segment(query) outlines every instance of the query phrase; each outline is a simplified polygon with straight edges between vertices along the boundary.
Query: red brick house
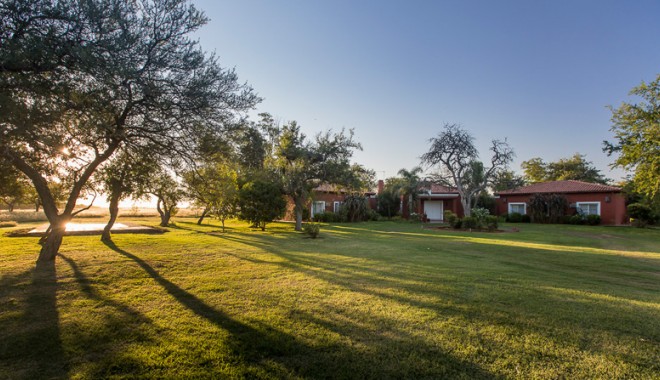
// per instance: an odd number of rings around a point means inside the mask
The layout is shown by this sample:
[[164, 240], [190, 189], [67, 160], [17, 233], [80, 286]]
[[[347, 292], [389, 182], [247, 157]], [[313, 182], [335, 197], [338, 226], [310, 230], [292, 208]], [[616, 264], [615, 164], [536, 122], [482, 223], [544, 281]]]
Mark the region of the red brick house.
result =
[[528, 214], [528, 206], [530, 197], [535, 194], [564, 194], [570, 206], [566, 211], [566, 215], [574, 215], [580, 210], [585, 214], [595, 214], [601, 216], [601, 223], [605, 225], [620, 225], [628, 223], [625, 201], [621, 188], [604, 185], [571, 180], [544, 182], [509, 190], [502, 191], [495, 193], [497, 215], [516, 212], [522, 214]]
[[[444, 220], [444, 211], [451, 211], [463, 218], [463, 208], [460, 201], [460, 197], [456, 188], [435, 184], [431, 184], [421, 189], [417, 196], [416, 212], [419, 214], [425, 214], [428, 220], [432, 222], [439, 222]], [[408, 218], [408, 200], [405, 196], [402, 200], [403, 217]]]
[[[312, 190], [311, 198], [305, 206], [310, 212], [310, 217], [314, 217], [314, 215], [326, 212], [330, 212], [337, 213], [349, 192], [335, 185], [323, 184]], [[295, 220], [294, 205], [293, 200], [289, 199], [284, 220]], [[377, 205], [376, 192], [365, 192], [364, 194], [368, 201], [370, 208], [376, 209]], [[379, 181], [379, 189], [381, 189], [381, 184]]]

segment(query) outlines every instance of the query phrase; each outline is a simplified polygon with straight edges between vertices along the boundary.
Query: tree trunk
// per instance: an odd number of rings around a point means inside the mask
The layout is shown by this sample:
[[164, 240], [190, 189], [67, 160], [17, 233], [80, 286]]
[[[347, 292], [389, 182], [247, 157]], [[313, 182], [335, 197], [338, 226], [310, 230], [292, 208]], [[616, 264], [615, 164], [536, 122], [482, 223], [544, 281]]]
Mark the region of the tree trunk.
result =
[[209, 211], [209, 207], [207, 206], [206, 206], [203, 211], [200, 217], [197, 222], [198, 225], [201, 225], [204, 219], [207, 215]]
[[461, 203], [463, 207], [464, 215], [465, 217], [469, 217], [471, 214], [471, 199], [466, 196], [461, 196]]
[[302, 214], [303, 208], [302, 201], [302, 197], [295, 197], [294, 200], [295, 205], [294, 209], [295, 213], [295, 230], [298, 231], [302, 231]]
[[13, 202], [11, 203], [7, 203], [8, 207], [8, 212], [13, 212], [14, 210], [14, 204]]
[[410, 194], [409, 195], [408, 209], [409, 219], [413, 212], [416, 212], [416, 210], [414, 210], [413, 199], [413, 195], [412, 193]]
[[118, 205], [121, 194], [118, 192], [111, 194], [111, 197], [109, 207], [110, 218], [104, 229], [102, 233], [101, 240], [105, 242], [112, 242], [111, 235], [111, 230], [117, 218], [118, 214]]
[[[167, 227], [169, 224], [170, 217], [171, 215], [170, 208], [168, 208], [166, 204], [159, 198], [157, 202], [157, 210], [159, 213], [161, 220], [160, 226], [163, 227]], [[163, 207], [161, 209], [161, 203]]]
[[225, 230], [225, 219], [223, 218], [221, 219], [222, 227], [222, 231], [224, 234]]
[[50, 227], [42, 241], [42, 247], [37, 261], [54, 261], [62, 242], [66, 227], [66, 225], [71, 218], [66, 217], [60, 217], [51, 223]]

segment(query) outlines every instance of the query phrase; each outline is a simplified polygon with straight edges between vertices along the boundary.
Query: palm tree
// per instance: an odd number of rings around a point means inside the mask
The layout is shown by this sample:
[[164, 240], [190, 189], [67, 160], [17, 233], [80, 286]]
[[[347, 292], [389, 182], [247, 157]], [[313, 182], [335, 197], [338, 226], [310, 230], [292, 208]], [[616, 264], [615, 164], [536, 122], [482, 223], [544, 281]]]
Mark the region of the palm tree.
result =
[[417, 197], [418, 190], [421, 180], [419, 175], [423, 171], [421, 167], [418, 166], [413, 168], [409, 171], [403, 168], [398, 171], [401, 181], [398, 186], [398, 192], [403, 196], [408, 198], [408, 215], [410, 216], [414, 209], [413, 204]]

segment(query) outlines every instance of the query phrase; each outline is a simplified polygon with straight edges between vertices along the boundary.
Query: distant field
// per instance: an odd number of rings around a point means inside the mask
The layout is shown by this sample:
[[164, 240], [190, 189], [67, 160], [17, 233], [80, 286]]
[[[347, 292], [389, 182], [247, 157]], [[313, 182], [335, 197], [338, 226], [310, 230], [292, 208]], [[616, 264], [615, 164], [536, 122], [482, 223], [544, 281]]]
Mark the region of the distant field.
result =
[[[264, 232], [249, 229], [245, 223], [232, 222], [224, 234], [216, 221], [198, 227], [193, 218], [176, 218], [176, 226], [163, 235], [115, 235], [115, 245], [103, 245], [97, 236], [66, 237], [55, 266], [34, 266], [38, 250], [35, 238], [8, 238], [0, 228], [0, 378], [180, 378], [203, 377], [257, 378], [569, 378], [660, 378], [660, 230], [611, 227], [516, 225], [520, 232], [474, 233], [422, 229], [418, 224], [383, 222], [323, 226], [319, 240], [294, 232], [292, 224], [274, 223]], [[156, 217], [119, 219], [125, 221], [157, 225]]]
[[[35, 212], [34, 209], [21, 209], [11, 212], [4, 210], [0, 210], [0, 222], [5, 221], [31, 222], [40, 221], [47, 221], [46, 216], [42, 210]], [[147, 208], [141, 207], [139, 208], [120, 208], [119, 215], [127, 218], [144, 217], [151, 217], [159, 215], [156, 208]], [[77, 216], [78, 219], [98, 218], [105, 217], [109, 215], [108, 209], [95, 206]], [[178, 215], [185, 217], [190, 217], [200, 215], [199, 209], [183, 208], [178, 211]]]

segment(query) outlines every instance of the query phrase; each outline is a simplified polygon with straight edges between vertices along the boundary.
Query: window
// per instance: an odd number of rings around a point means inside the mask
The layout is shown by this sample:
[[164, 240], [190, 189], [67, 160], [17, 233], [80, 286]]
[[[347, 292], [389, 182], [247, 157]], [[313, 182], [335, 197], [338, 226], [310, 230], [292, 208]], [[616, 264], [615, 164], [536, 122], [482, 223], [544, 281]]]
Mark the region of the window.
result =
[[509, 203], [508, 206], [508, 212], [509, 214], [514, 213], [518, 213], [522, 215], [526, 215], [526, 203]]
[[333, 212], [335, 213], [339, 213], [341, 205], [341, 202], [337, 201], [334, 201], [333, 206]]
[[314, 201], [312, 204], [312, 216], [319, 214], [321, 214], [325, 212], [325, 202], [323, 201]]
[[600, 202], [577, 202], [576, 207], [582, 215], [600, 215]]

